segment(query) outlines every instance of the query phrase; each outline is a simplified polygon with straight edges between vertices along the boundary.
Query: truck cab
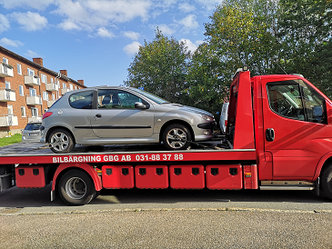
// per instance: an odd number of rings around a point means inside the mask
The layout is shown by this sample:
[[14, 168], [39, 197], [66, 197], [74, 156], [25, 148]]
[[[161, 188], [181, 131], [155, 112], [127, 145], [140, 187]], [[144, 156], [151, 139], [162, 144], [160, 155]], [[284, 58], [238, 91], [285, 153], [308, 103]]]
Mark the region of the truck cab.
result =
[[251, 77], [250, 72], [241, 70], [234, 78], [230, 90], [230, 104], [228, 116], [227, 137], [232, 143], [234, 149], [248, 149], [255, 148], [259, 167], [258, 175], [261, 182], [267, 184], [270, 180], [270, 185], [281, 182], [296, 181], [316, 182], [319, 186], [321, 179], [324, 192], [331, 192], [332, 187], [327, 175], [332, 175], [324, 172], [329, 171], [332, 152], [332, 102], [319, 90], [312, 84], [300, 75], [268, 75]]

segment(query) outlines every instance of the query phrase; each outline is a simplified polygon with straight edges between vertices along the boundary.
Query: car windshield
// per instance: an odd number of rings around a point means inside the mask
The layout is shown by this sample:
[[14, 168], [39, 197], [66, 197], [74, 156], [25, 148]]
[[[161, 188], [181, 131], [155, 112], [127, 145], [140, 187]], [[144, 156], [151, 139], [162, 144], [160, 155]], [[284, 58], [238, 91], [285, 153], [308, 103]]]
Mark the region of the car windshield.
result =
[[39, 129], [41, 125], [40, 123], [30, 123], [32, 124], [27, 124], [25, 128], [25, 130], [39, 130]]
[[131, 88], [131, 90], [132, 90], [139, 93], [153, 101], [159, 104], [165, 104], [169, 103], [169, 102], [153, 94], [134, 88]]

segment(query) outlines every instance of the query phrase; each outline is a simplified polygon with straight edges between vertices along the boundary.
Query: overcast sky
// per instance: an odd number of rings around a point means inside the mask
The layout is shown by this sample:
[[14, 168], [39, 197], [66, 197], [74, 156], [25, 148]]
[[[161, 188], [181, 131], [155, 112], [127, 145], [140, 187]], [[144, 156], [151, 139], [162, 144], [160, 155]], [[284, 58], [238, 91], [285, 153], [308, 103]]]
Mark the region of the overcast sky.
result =
[[132, 61], [139, 47], [145, 41], [152, 41], [155, 36], [155, 31], [157, 27], [167, 36], [180, 40], [186, 40], [188, 48], [193, 52], [204, 39], [204, 23], [209, 22], [209, 18], [213, 13], [222, 0], [0, 0], [0, 45], [16, 53], [29, 59], [40, 57], [44, 59], [44, 67], [57, 72], [66, 68], [69, 77], [75, 80], [83, 79], [86, 86], [107, 85], [121, 85], [127, 77], [127, 69]]

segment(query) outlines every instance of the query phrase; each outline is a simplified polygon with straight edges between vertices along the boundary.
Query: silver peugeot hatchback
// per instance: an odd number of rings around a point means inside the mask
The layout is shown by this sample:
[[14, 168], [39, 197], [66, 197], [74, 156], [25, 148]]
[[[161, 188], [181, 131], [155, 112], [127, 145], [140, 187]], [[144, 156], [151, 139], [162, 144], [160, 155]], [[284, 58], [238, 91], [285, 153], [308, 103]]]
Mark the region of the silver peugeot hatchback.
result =
[[187, 148], [192, 142], [197, 141], [210, 140], [213, 136], [213, 129], [215, 122], [213, 115], [211, 113], [191, 107], [170, 103], [159, 97], [144, 91], [134, 88], [101, 86], [82, 89], [67, 93], [61, 98], [43, 115], [42, 136], [41, 142], [49, 143], [52, 151], [56, 153], [68, 153], [76, 146], [74, 144], [91, 145], [129, 144], [162, 143], [168, 150], [182, 150]]

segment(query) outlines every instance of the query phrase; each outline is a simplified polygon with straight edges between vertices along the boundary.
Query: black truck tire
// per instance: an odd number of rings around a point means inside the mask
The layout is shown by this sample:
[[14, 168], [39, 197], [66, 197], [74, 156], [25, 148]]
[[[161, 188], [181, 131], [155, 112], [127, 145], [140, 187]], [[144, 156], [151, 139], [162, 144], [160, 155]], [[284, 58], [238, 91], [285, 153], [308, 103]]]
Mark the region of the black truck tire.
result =
[[80, 170], [70, 170], [61, 177], [59, 181], [58, 191], [61, 198], [64, 202], [70, 205], [83, 205], [89, 203], [97, 194], [92, 180], [89, 175]]
[[330, 164], [330, 165], [323, 169], [322, 173], [321, 174], [321, 185], [323, 192], [325, 195], [327, 197], [331, 199], [332, 199], [332, 164]]

